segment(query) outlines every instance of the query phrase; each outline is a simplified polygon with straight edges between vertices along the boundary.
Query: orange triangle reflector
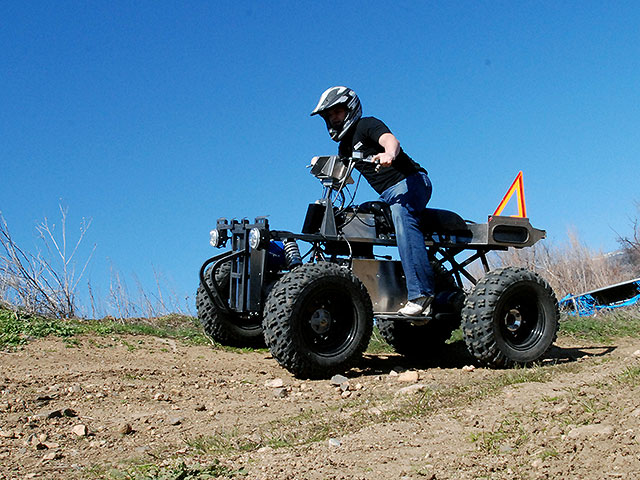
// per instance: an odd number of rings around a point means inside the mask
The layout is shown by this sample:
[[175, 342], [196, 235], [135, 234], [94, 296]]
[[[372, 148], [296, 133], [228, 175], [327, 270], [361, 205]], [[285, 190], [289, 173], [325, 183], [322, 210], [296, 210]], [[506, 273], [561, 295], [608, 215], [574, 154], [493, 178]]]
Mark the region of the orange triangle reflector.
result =
[[514, 216], [524, 218], [527, 216], [526, 211], [523, 182], [523, 173], [520, 171], [494, 213], [493, 216], [499, 216], [506, 206], [513, 195], [517, 192], [518, 206], [518, 214]]

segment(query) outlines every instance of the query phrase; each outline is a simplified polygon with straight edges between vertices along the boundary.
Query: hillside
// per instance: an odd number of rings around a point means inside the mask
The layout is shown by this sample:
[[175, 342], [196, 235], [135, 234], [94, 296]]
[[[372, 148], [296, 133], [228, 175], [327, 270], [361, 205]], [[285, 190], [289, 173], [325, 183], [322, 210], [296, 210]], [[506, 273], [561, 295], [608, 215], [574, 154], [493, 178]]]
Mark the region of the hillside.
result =
[[433, 364], [415, 365], [392, 353], [368, 353], [358, 368], [346, 373], [347, 380], [301, 381], [279, 367], [266, 350], [252, 351], [229, 350], [181, 337], [92, 331], [65, 337], [28, 338], [25, 345], [5, 345], [0, 376], [0, 478], [175, 479], [238, 478], [265, 479], [443, 479], [640, 478], [640, 339], [636, 336], [569, 336], [566, 329], [546, 360], [536, 367], [502, 370], [474, 369], [460, 342], [451, 343], [447, 355]]

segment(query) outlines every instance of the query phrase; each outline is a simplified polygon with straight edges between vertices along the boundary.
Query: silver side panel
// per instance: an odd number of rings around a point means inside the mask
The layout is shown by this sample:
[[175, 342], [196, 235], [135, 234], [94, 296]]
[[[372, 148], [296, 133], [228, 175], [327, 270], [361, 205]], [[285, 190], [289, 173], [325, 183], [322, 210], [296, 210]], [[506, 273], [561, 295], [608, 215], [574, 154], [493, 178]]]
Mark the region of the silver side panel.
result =
[[373, 304], [373, 310], [376, 312], [395, 312], [403, 306], [407, 298], [407, 293], [404, 273], [400, 262], [387, 260], [354, 259], [352, 264], [353, 272], [363, 283], [367, 289]]

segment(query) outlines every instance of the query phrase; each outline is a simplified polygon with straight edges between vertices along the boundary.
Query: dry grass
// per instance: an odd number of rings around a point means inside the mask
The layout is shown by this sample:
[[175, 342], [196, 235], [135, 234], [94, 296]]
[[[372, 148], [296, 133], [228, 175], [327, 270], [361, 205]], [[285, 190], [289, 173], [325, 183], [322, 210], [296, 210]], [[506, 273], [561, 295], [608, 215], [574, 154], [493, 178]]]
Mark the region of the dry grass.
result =
[[495, 267], [502, 266], [521, 266], [537, 272], [549, 282], [558, 297], [561, 298], [568, 294], [577, 294], [635, 278], [640, 275], [640, 269], [638, 265], [616, 256], [608, 255], [599, 250], [592, 249], [583, 243], [574, 232], [570, 232], [566, 242], [558, 245], [554, 245], [548, 242], [541, 242], [528, 249], [512, 249], [505, 252], [501, 252], [494, 257], [492, 263]]
[[[131, 291], [124, 276], [111, 264], [109, 290], [107, 296], [102, 296], [92, 288], [91, 282], [83, 278], [96, 249], [96, 244], [87, 251], [83, 244], [92, 220], [83, 219], [78, 233], [72, 241], [67, 228], [67, 209], [60, 204], [60, 218], [57, 226], [46, 219], [35, 227], [39, 241], [35, 251], [27, 250], [14, 239], [7, 223], [0, 211], [0, 306], [10, 310], [18, 310], [31, 315], [65, 319], [83, 317], [98, 318], [108, 316], [120, 319], [140, 317], [152, 318], [175, 314], [189, 314], [188, 298], [181, 299], [171, 287], [169, 280], [154, 269], [155, 290], [146, 290], [134, 274], [133, 279], [138, 290]], [[79, 297], [87, 301], [78, 301]]]

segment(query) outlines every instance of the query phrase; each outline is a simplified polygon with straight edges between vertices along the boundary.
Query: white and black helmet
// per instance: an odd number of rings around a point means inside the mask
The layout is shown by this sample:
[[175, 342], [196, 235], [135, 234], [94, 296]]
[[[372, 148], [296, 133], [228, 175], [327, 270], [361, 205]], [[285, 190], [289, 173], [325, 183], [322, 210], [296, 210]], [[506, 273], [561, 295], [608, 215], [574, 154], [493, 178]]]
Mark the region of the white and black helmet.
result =
[[[322, 94], [318, 103], [311, 115], [320, 114], [325, 120], [331, 138], [336, 142], [340, 141], [345, 134], [354, 123], [359, 120], [362, 114], [362, 109], [360, 101], [358, 97], [354, 91], [344, 86], [336, 86], [328, 89]], [[347, 114], [344, 122], [340, 130], [332, 128], [327, 118], [322, 114], [338, 105], [344, 105], [347, 110]]]

